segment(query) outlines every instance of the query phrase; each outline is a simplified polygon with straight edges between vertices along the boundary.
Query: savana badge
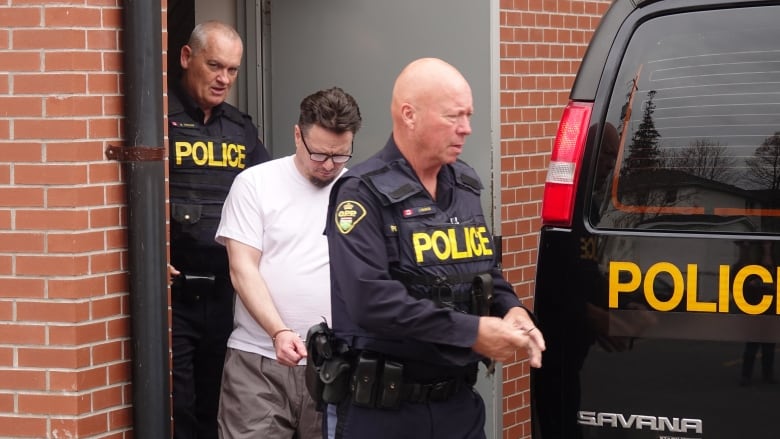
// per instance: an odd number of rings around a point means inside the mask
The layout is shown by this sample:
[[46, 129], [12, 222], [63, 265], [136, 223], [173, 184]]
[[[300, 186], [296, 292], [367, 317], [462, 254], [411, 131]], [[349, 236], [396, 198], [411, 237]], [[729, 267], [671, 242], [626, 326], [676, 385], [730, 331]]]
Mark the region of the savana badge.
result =
[[347, 200], [340, 203], [336, 208], [335, 219], [338, 230], [343, 234], [347, 234], [352, 231], [355, 226], [366, 216], [366, 209], [359, 203], [351, 200]]

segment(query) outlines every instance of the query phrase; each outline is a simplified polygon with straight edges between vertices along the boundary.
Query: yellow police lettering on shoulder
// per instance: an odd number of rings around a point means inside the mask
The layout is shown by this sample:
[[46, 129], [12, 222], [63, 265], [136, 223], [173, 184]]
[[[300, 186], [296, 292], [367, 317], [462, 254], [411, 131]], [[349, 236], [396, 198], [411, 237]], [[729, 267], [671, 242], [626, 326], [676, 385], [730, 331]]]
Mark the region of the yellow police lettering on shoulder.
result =
[[454, 227], [443, 229], [413, 233], [411, 237], [417, 263], [427, 262], [434, 258], [439, 261], [471, 259], [477, 257], [494, 255], [490, 244], [490, 239], [486, 226], [467, 226], [465, 227]]
[[[754, 315], [772, 312], [780, 316], [780, 286], [777, 281], [780, 276], [780, 267], [776, 268], [775, 273], [760, 265], [746, 265], [734, 270], [728, 265], [718, 266], [717, 294], [704, 294], [700, 291], [698, 282], [699, 274], [699, 264], [687, 264], [684, 269], [670, 262], [659, 261], [642, 270], [637, 263], [627, 261], [610, 261], [608, 277], [608, 308], [618, 309], [621, 297], [641, 296], [652, 310], [663, 312], [675, 310], [682, 305], [685, 312], [728, 313], [733, 311], [745, 314]], [[665, 279], [671, 279], [671, 293], [660, 297], [660, 291], [656, 291], [657, 280], [662, 274]], [[747, 285], [759, 292], [746, 299], [745, 289]], [[709, 301], [700, 298], [710, 296], [715, 298]]]
[[191, 143], [186, 141], [177, 141], [174, 146], [175, 160], [175, 165], [182, 165], [186, 159], [191, 160], [196, 166], [211, 167], [226, 167], [242, 169], [246, 167], [246, 147], [243, 145], [224, 142], [216, 146], [213, 141], [196, 141]]

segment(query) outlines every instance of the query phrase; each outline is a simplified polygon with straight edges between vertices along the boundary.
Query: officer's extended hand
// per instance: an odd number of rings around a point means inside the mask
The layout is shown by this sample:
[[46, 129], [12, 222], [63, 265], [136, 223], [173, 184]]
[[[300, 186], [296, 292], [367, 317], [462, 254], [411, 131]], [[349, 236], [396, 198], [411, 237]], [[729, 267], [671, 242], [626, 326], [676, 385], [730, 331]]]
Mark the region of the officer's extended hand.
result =
[[541, 367], [541, 352], [545, 349], [544, 340], [538, 329], [529, 330], [530, 328], [521, 329], [514, 325], [518, 322], [512, 318], [505, 320], [494, 317], [480, 317], [476, 343], [472, 347], [475, 351], [487, 357], [503, 362], [514, 360], [516, 351], [523, 348], [527, 351], [529, 361], [532, 367]]
[[[526, 309], [519, 307], [513, 307], [508, 311], [503, 320], [511, 324], [516, 328], [524, 332], [530, 338], [529, 343], [526, 348], [528, 352], [532, 367], [541, 367], [541, 354], [546, 348], [546, 344], [543, 335], [530, 316]], [[533, 360], [538, 354], [539, 360], [538, 365], [535, 365]]]
[[292, 331], [281, 332], [276, 338], [275, 345], [277, 360], [280, 364], [291, 367], [297, 365], [302, 359], [307, 357], [307, 351], [304, 343], [299, 334]]

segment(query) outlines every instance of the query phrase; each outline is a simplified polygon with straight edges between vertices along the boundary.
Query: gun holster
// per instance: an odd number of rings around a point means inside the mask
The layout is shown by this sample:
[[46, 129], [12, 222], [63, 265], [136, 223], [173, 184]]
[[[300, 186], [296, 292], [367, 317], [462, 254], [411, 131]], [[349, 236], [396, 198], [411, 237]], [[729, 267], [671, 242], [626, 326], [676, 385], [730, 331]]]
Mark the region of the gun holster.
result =
[[305, 374], [306, 387], [319, 409], [323, 409], [325, 404], [334, 404], [342, 401], [349, 392], [349, 379], [351, 368], [351, 363], [348, 354], [349, 350], [345, 343], [338, 339], [324, 321], [308, 329], [306, 338], [308, 357]]

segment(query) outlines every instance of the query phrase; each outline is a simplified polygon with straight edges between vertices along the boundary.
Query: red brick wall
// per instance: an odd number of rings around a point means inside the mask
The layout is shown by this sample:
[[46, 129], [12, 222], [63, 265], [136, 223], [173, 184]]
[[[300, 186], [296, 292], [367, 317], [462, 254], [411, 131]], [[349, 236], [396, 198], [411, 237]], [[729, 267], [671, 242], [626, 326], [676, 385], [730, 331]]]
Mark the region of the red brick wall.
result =
[[121, 3], [117, 0], [92, 0], [56, 3], [32, 0], [0, 2], [0, 213], [0, 437], [62, 438], [89, 437], [120, 438], [131, 437], [131, 415], [128, 307], [126, 269], [125, 195], [119, 163], [105, 160], [104, 148], [121, 141], [122, 98]]
[[[500, 0], [500, 40], [501, 206], [504, 272], [527, 307], [532, 307], [541, 206], [546, 170], [559, 118], [567, 102], [570, 88], [593, 31], [612, 0]], [[504, 365], [503, 412], [504, 439], [529, 438], [531, 433], [529, 379], [529, 365], [524, 361]]]

